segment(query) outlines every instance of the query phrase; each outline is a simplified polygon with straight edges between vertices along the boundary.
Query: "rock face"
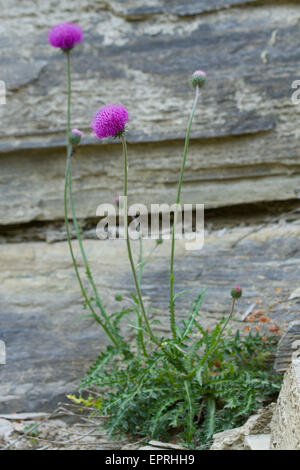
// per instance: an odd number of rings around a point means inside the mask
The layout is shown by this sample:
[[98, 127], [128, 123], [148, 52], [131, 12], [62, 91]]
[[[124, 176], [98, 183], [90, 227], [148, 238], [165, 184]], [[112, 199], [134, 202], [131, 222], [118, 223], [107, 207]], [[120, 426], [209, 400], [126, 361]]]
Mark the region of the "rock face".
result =
[[270, 424], [276, 404], [273, 403], [268, 406], [259, 410], [257, 414], [251, 416], [243, 426], [218, 433], [213, 436], [213, 443], [210, 450], [269, 450], [270, 444]]
[[[294, 359], [285, 375], [283, 384], [271, 423], [272, 437], [272, 449], [285, 450], [300, 450], [300, 359]], [[300, 350], [298, 354], [300, 357]]]
[[173, 202], [186, 125], [193, 98], [188, 79], [196, 68], [206, 69], [208, 76], [207, 86], [203, 91], [194, 123], [183, 191], [184, 202], [204, 202], [208, 208], [242, 203], [292, 199], [300, 186], [299, 173], [298, 119], [300, 107], [292, 104], [292, 82], [298, 78], [296, 74], [300, 57], [297, 47], [300, 6], [294, 2], [266, 3], [245, 0], [169, 1], [148, 0], [144, 2], [130, 1], [92, 2], [88, 0], [75, 0], [71, 11], [67, 1], [55, 2], [40, 1], [38, 10], [35, 1], [29, 0], [26, 4], [2, 2], [1, 11], [4, 19], [0, 43], [1, 79], [7, 83], [7, 105], [0, 107], [2, 127], [0, 138], [1, 163], [0, 224], [11, 224], [63, 218], [62, 194], [65, 156], [66, 97], [65, 56], [47, 44], [47, 32], [50, 26], [61, 21], [79, 21], [84, 29], [86, 39], [72, 51], [73, 98], [72, 125], [85, 131], [85, 137], [74, 163], [75, 182], [74, 188], [80, 200], [78, 208], [81, 217], [94, 216], [97, 205], [102, 201], [109, 202], [121, 189], [121, 146], [113, 143], [97, 144], [90, 133], [89, 125], [93, 112], [103, 103], [120, 101], [128, 107], [131, 118], [129, 129], [130, 191], [133, 202]]
[[[248, 0], [159, 0], [94, 2], [83, 0], [52, 2], [44, 0], [11, 3], [0, 0], [2, 18], [0, 40], [0, 78], [6, 85], [6, 105], [0, 104], [1, 130], [0, 135], [0, 339], [6, 345], [6, 365], [0, 363], [0, 413], [50, 408], [57, 400], [75, 389], [81, 376], [106, 342], [103, 335], [88, 318], [75, 322], [84, 312], [73, 272], [63, 229], [63, 194], [65, 162], [66, 100], [65, 56], [47, 44], [47, 31], [53, 24], [63, 21], [81, 22], [86, 39], [72, 51], [72, 125], [85, 133], [82, 144], [73, 157], [74, 193], [77, 210], [87, 243], [87, 249], [101, 294], [110, 311], [120, 307], [112, 300], [115, 292], [130, 293], [133, 285], [123, 242], [101, 242], [95, 239], [96, 209], [100, 203], [109, 202], [122, 191], [122, 161], [120, 145], [113, 141], [98, 144], [90, 134], [89, 125], [93, 111], [106, 102], [122, 102], [130, 111], [129, 140], [129, 203], [174, 203], [187, 121], [193, 99], [189, 78], [195, 69], [204, 68], [209, 76], [195, 118], [183, 186], [183, 202], [205, 203], [206, 208], [227, 208], [227, 219], [231, 218], [231, 207], [242, 205], [244, 215], [260, 201], [286, 201], [297, 205], [296, 192], [300, 188], [298, 130], [296, 123], [300, 109], [291, 102], [292, 82], [297, 79], [300, 51], [295, 45], [298, 41], [300, 5], [289, 1], [277, 3]], [[287, 223], [269, 225], [239, 243], [233, 251], [230, 247], [238, 238], [247, 234], [247, 229], [209, 231], [204, 251], [188, 252], [178, 243], [176, 289], [209, 287], [202, 312], [204, 325], [211, 326], [229, 309], [229, 289], [237, 282], [243, 286], [245, 296], [239, 304], [235, 327], [256, 327], [241, 320], [249, 307], [265, 309], [274, 324], [284, 327], [285, 322], [299, 319], [299, 298], [288, 299], [299, 286], [299, 221], [287, 217]], [[161, 310], [161, 330], [166, 331], [168, 304], [167, 295], [170, 245], [165, 242], [155, 259], [154, 268], [145, 272], [144, 296]], [[182, 317], [192, 296], [178, 301], [178, 317]]]
[[283, 383], [277, 403], [273, 403], [265, 408], [261, 409], [258, 414], [250, 417], [244, 425], [238, 428], [228, 430], [214, 435], [214, 440], [210, 450], [300, 450], [300, 358], [300, 349], [294, 355], [284, 376]]
[[6, 349], [4, 341], [0, 341], [0, 364], [5, 365], [6, 361]]
[[[1, 339], [6, 342], [7, 363], [0, 368], [0, 412], [48, 409], [60, 398], [74, 390], [85, 371], [106, 342], [104, 335], [90, 319], [79, 319], [84, 313], [80, 293], [72, 267], [66, 242], [48, 244], [43, 241], [0, 245], [0, 257], [5, 267], [0, 274]], [[177, 319], [181, 319], [199, 290], [206, 286], [207, 292], [201, 310], [203, 326], [212, 327], [230, 308], [230, 288], [238, 282], [243, 286], [244, 295], [238, 303], [233, 327], [242, 331], [247, 328], [265, 327], [268, 333], [271, 325], [280, 325], [299, 318], [299, 303], [297, 299], [288, 300], [300, 277], [299, 255], [287, 260], [291, 251], [299, 253], [300, 224], [287, 224], [282, 226], [273, 225], [253, 234], [239, 243], [232, 254], [231, 244], [247, 233], [248, 228], [214, 231], [208, 234], [202, 251], [186, 251], [184, 242], [178, 240], [177, 247], [175, 286], [177, 292], [187, 288], [195, 290], [177, 300]], [[133, 290], [133, 283], [129, 268], [124, 242], [120, 240], [108, 241], [86, 240], [86, 250], [100, 293], [109, 312], [118, 311], [120, 304], [114, 301], [114, 293], [119, 292], [129, 295]], [[143, 293], [147, 303], [159, 309], [157, 316], [163, 323], [156, 327], [165, 334], [168, 330], [168, 285], [170, 244], [166, 240], [154, 254], [152, 264], [145, 268]], [[243, 321], [245, 312], [255, 303], [255, 310], [263, 310], [273, 320], [266, 324]], [[144, 247], [145, 255], [152, 249], [154, 241], [145, 241]], [[136, 258], [138, 242], [133, 243]]]
[[286, 371], [289, 367], [291, 362], [292, 357], [295, 352], [300, 346], [300, 321], [297, 320], [290, 323], [287, 329], [284, 334], [281, 338], [278, 345], [276, 357], [274, 366], [276, 371], [282, 373]]

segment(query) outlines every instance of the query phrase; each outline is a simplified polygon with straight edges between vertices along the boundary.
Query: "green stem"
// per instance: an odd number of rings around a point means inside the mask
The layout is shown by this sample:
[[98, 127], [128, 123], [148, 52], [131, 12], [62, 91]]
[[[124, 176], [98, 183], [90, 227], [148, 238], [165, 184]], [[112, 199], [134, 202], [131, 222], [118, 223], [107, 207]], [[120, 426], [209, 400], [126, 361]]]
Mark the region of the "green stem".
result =
[[[137, 322], [139, 329], [137, 332], [136, 337], [138, 349], [138, 353], [140, 353], [140, 349], [143, 351], [144, 357], [148, 357], [148, 354], [146, 350], [142, 328], [142, 320], [141, 313], [139, 309], [137, 309]], [[142, 275], [143, 273], [143, 242], [142, 235], [140, 232], [139, 243], [139, 249], [140, 247], [139, 256], [139, 266], [138, 283], [141, 290]]]
[[184, 384], [187, 398], [188, 408], [188, 416], [187, 418], [188, 422], [186, 438], [188, 443], [190, 444], [192, 440], [193, 432], [193, 418], [194, 418], [192, 402], [190, 392], [190, 386], [188, 381], [184, 381]]
[[217, 336], [217, 337], [210, 349], [207, 351], [201, 359], [200, 364], [200, 366], [203, 365], [206, 360], [215, 350], [218, 344], [223, 333], [232, 317], [234, 310], [235, 304], [235, 300], [233, 297], [232, 302], [232, 306], [231, 311], [229, 315], [222, 328]]
[[233, 299], [232, 302], [232, 308], [230, 313], [223, 327], [220, 331], [215, 341], [211, 347], [202, 357], [200, 362], [188, 375], [187, 373], [186, 379], [190, 380], [191, 378], [195, 376], [196, 373], [199, 368], [203, 366], [204, 363], [211, 354], [213, 353], [217, 346], [224, 331], [232, 317], [234, 310], [235, 303], [235, 299]]
[[213, 396], [208, 396], [207, 399], [207, 436], [209, 439], [213, 436], [215, 428], [215, 420], [216, 404], [215, 400]]
[[128, 223], [127, 195], [128, 177], [127, 149], [126, 140], [123, 134], [121, 137], [123, 149], [124, 161], [124, 221], [125, 235], [128, 255], [134, 281], [138, 299], [143, 319], [145, 323], [146, 329], [151, 339], [156, 345], [160, 345], [159, 341], [156, 339], [153, 333], [149, 322], [147, 316], [142, 298], [141, 292], [139, 284], [136, 273], [135, 265], [133, 259], [130, 242], [129, 236]]
[[170, 309], [170, 324], [171, 330], [174, 340], [177, 340], [175, 317], [174, 287], [174, 264], [175, 242], [175, 237], [178, 214], [178, 207], [180, 203], [182, 182], [183, 182], [183, 176], [186, 162], [190, 136], [191, 128], [199, 97], [199, 87], [197, 86], [196, 88], [194, 101], [193, 106], [189, 120], [186, 134], [185, 143], [181, 168], [178, 187], [177, 192], [176, 205], [172, 230], [171, 254], [170, 271], [170, 299], [169, 303]]
[[89, 298], [88, 297], [80, 276], [78, 267], [77, 263], [72, 246], [71, 239], [68, 217], [68, 211], [67, 202], [69, 179], [69, 175], [70, 161], [72, 150], [71, 148], [67, 156], [67, 160], [65, 176], [64, 202], [64, 211], [65, 223], [67, 235], [67, 240], [75, 272], [81, 291], [83, 297], [93, 317], [96, 321], [104, 330], [113, 343], [117, 346], [118, 345], [110, 333], [110, 332], [100, 318], [96, 313], [93, 308]]
[[138, 280], [140, 288], [141, 288], [142, 277], [143, 273], [144, 262], [143, 261], [143, 242], [142, 235], [140, 232], [139, 241], [139, 250], [140, 248], [139, 254], [138, 267], [139, 269]]
[[[70, 167], [70, 163], [72, 152], [72, 148], [70, 140], [71, 122], [71, 81], [70, 58], [70, 50], [66, 51], [67, 61], [67, 92], [68, 96], [67, 103], [67, 160], [65, 178], [64, 203], [64, 208], [65, 222], [67, 234], [68, 243], [71, 256], [77, 279], [79, 283], [81, 291], [86, 303], [88, 306], [94, 319], [100, 324], [114, 344], [118, 347], [118, 342], [116, 341], [107, 327], [96, 313], [93, 308], [84, 288], [79, 272], [77, 263], [74, 254], [72, 246], [69, 226], [68, 215], [68, 203], [67, 205], [68, 188], [69, 186], [71, 208], [73, 214], [74, 208], [72, 197], [71, 186]], [[78, 239], [79, 243], [80, 245], [80, 239]], [[74, 223], [75, 226], [75, 220]]]
[[114, 333], [117, 336], [115, 329], [111, 323], [104, 306], [98, 293], [98, 291], [94, 281], [88, 261], [84, 248], [82, 240], [81, 233], [78, 223], [73, 198], [72, 187], [71, 168], [70, 164], [69, 175], [69, 195], [71, 211], [75, 230], [81, 253], [84, 263], [86, 271], [87, 276], [89, 280], [93, 291], [95, 296], [96, 303], [99, 308], [104, 319], [106, 323]]

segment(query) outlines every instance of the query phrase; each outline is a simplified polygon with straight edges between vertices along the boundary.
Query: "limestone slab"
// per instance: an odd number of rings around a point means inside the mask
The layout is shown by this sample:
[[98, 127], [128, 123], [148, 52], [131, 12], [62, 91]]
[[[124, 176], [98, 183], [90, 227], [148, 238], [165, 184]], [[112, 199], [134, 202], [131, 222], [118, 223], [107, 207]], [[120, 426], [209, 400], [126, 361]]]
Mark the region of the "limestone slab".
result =
[[297, 42], [300, 7], [296, 2], [264, 2], [243, 0], [183, 1], [137, 1], [91, 2], [87, 0], [75, 0], [71, 12], [67, 1], [51, 2], [40, 0], [38, 9], [35, 0], [11, 3], [1, 0], [2, 17], [0, 47], [1, 80], [5, 80], [7, 91], [7, 104], [0, 107], [1, 130], [0, 135], [0, 225], [24, 224], [37, 221], [63, 220], [63, 184], [65, 160], [66, 100], [65, 56], [47, 43], [47, 32], [51, 25], [64, 20], [81, 22], [86, 39], [72, 51], [73, 96], [72, 101], [72, 125], [85, 132], [81, 148], [74, 159], [74, 189], [80, 218], [95, 217], [96, 209], [101, 202], [110, 202], [121, 190], [122, 157], [120, 145], [109, 142], [97, 144], [90, 131], [91, 116], [98, 107], [108, 102], [121, 102], [128, 107], [130, 118], [128, 129], [130, 194], [133, 202], [155, 203], [174, 202], [187, 122], [193, 99], [193, 91], [189, 85], [189, 78], [195, 69], [204, 68], [208, 75], [207, 87], [203, 90], [194, 122], [183, 190], [183, 202], [205, 203], [207, 207], [220, 207], [243, 203], [294, 199], [300, 186], [298, 126], [300, 107], [292, 104], [292, 85], [299, 62], [299, 51], [293, 46]]
[[[2, 268], [0, 275], [0, 337], [6, 344], [7, 360], [0, 370], [0, 413], [25, 412], [48, 410], [68, 393], [75, 391], [80, 379], [107, 342], [100, 328], [95, 328], [94, 320], [81, 318], [85, 311], [66, 242], [57, 243], [33, 242], [0, 244], [0, 257]], [[285, 323], [299, 318], [299, 306], [297, 299], [287, 300], [299, 281], [299, 252], [300, 228], [298, 224], [274, 225], [267, 227], [243, 240], [232, 251], [231, 244], [248, 231], [247, 227], [207, 232], [203, 251], [186, 252], [184, 240], [176, 243], [175, 276], [176, 293], [184, 289], [192, 289], [188, 294], [179, 298], [177, 304], [177, 321], [181, 321], [199, 291], [206, 287], [207, 292], [200, 310], [200, 318], [204, 327], [212, 328], [216, 322], [229, 312], [231, 305], [230, 290], [233, 285], [240, 284], [243, 288], [243, 297], [238, 303], [235, 317], [232, 323], [233, 330], [238, 328], [243, 332], [246, 327], [254, 330], [258, 325], [263, 333], [270, 334], [269, 325], [246, 322], [243, 315], [253, 303], [265, 311], [274, 323], [284, 329]], [[102, 241], [89, 239], [84, 241], [94, 277], [103, 301], [109, 312], [119, 311], [121, 305], [113, 299], [117, 291], [127, 296], [135, 290], [123, 240]], [[147, 306], [158, 308], [157, 317], [162, 322], [154, 326], [160, 334], [169, 334], [168, 304], [170, 243], [166, 240], [154, 253], [151, 263], [144, 269], [143, 294]], [[151, 251], [155, 241], [144, 241], [144, 255]], [[77, 244], [73, 244], [83, 277], [84, 271]], [[133, 251], [136, 260], [138, 253], [138, 243], [133, 241]], [[123, 326], [125, 333], [127, 327], [125, 322]]]

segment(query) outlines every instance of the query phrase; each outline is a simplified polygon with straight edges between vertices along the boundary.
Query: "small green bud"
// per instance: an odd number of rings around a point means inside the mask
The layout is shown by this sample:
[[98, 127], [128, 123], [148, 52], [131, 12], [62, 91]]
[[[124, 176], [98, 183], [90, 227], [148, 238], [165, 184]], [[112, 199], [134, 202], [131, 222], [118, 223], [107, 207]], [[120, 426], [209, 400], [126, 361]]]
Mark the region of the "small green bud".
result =
[[234, 299], [239, 299], [242, 295], [242, 288], [238, 285], [236, 286], [232, 289], [231, 290], [231, 297]]
[[80, 130], [76, 129], [72, 129], [72, 130], [69, 137], [70, 141], [70, 143], [74, 146], [76, 146], [80, 144], [83, 134]]
[[123, 295], [119, 293], [118, 292], [115, 296], [115, 300], [118, 301], [122, 301], [123, 299]]
[[162, 238], [158, 238], [157, 240], [156, 238], [156, 244], [159, 245], [163, 243], [163, 239]]
[[206, 73], [200, 70], [196, 70], [198, 71], [195, 71], [191, 79], [191, 83], [194, 88], [195, 88], [198, 86], [200, 88], [204, 86], [205, 85], [207, 76]]

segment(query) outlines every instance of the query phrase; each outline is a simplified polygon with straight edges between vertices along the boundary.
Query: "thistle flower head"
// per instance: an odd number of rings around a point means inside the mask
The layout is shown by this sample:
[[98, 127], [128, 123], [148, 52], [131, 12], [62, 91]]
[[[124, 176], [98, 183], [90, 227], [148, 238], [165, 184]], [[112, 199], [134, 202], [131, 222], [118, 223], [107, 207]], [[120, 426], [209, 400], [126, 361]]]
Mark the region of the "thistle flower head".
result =
[[80, 43], [83, 39], [83, 34], [82, 30], [80, 26], [73, 23], [62, 23], [56, 25], [51, 28], [48, 34], [48, 39], [51, 46], [61, 48], [63, 51], [70, 50], [75, 44]]
[[234, 299], [239, 299], [242, 295], [242, 288], [238, 285], [237, 285], [232, 289], [231, 290], [231, 297]]
[[207, 76], [205, 72], [200, 70], [198, 70], [193, 73], [191, 80], [191, 84], [195, 89], [197, 85], [199, 88], [203, 87], [206, 81]]
[[75, 146], [79, 145], [80, 142], [83, 135], [83, 133], [79, 130], [75, 128], [71, 130], [70, 137], [70, 141], [73, 146]]
[[91, 127], [95, 135], [100, 139], [105, 138], [110, 136], [115, 137], [121, 136], [124, 133], [126, 124], [129, 119], [129, 115], [128, 112], [124, 106], [120, 104], [110, 104], [100, 108], [94, 116], [91, 123]]

